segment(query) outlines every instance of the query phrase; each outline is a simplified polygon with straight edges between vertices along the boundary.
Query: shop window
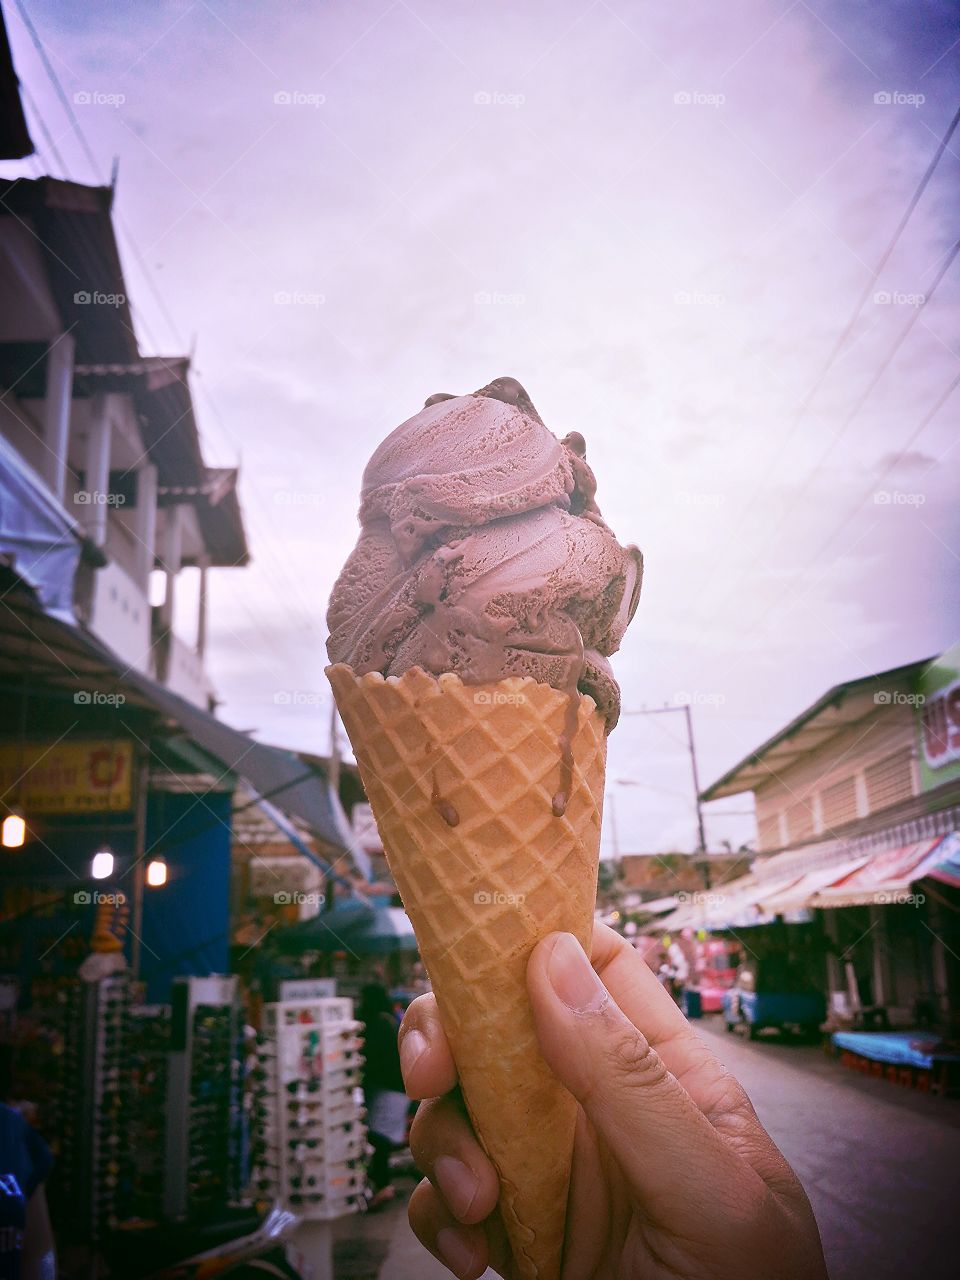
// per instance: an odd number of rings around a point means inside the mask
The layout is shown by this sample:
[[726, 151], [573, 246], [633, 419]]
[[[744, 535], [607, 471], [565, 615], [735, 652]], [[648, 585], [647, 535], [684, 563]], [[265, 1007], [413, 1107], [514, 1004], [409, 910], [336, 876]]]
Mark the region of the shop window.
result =
[[913, 784], [910, 749], [904, 749], [866, 768], [864, 775], [869, 812], [875, 812], [911, 798], [913, 794]]
[[822, 829], [828, 832], [853, 821], [858, 817], [855, 779], [851, 776], [823, 790], [820, 797], [822, 816]]
[[808, 839], [814, 834], [813, 806], [811, 797], [805, 797], [789, 807], [786, 813], [788, 836], [790, 844], [798, 843]]
[[758, 820], [758, 840], [760, 851], [765, 852], [780, 847], [780, 813], [772, 813]]

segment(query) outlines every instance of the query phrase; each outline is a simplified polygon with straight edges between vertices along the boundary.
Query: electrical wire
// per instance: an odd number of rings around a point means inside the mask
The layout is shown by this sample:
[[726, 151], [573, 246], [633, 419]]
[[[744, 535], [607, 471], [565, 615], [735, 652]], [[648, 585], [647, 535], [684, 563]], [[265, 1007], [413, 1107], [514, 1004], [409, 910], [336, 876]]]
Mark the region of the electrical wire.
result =
[[[950, 142], [960, 120], [960, 107], [951, 121], [890, 239], [857, 300], [848, 321], [831, 349], [812, 386], [798, 406], [785, 436], [775, 447], [762, 474], [756, 484], [751, 498], [740, 505], [740, 515], [729, 536], [731, 540], [737, 535], [756, 499], [766, 486], [786, 448], [794, 438], [812, 402], [834, 364], [849, 341], [870, 294], [892, 254]], [[697, 596], [702, 599], [713, 583], [720, 568], [730, 557], [724, 551], [713, 564]]]
[[[20, 89], [22, 96], [28, 107], [32, 117], [37, 123], [44, 138], [45, 145], [58, 165], [61, 172], [66, 180], [71, 181], [68, 168], [43, 117], [28, 91], [26, 85], [21, 85]], [[35, 147], [35, 156], [39, 156], [39, 149]]]
[[35, 47], [72, 127], [97, 179], [103, 185], [97, 160], [81, 128], [79, 120], [48, 56], [44, 45], [28, 13], [22, 0], [15, 0], [20, 17]]
[[779, 519], [772, 530], [765, 531], [764, 539], [756, 554], [744, 568], [738, 571], [728, 589], [728, 593], [734, 592], [749, 575], [769, 557], [771, 550], [776, 544], [789, 517], [800, 503], [829, 456], [835, 448], [880, 381], [885, 371], [890, 365], [960, 251], [960, 240], [952, 246], [931, 286], [926, 292], [920, 305], [916, 307], [907, 323], [894, 340], [873, 376], [791, 499], [781, 506]]
[[[290, 574], [282, 558], [271, 550], [270, 554], [277, 572], [266, 574], [266, 581], [284, 609], [299, 628], [306, 630], [322, 643], [326, 638], [319, 630], [307, 603], [302, 596], [299, 585]], [[71, 125], [95, 173], [99, 172], [96, 158], [37, 31], [25, 10], [21, 0], [16, 1], [21, 17]], [[126, 223], [116, 216], [125, 240], [138, 263], [143, 277], [175, 339], [183, 346], [175, 321], [154, 281], [145, 258]], [[44, 119], [35, 103], [28, 99], [48, 145], [57, 157], [64, 174], [70, 177], [67, 167], [59, 153]], [[200, 391], [217, 420], [226, 438], [239, 455], [239, 449], [209, 393], [201, 382]], [[161, 349], [141, 312], [128, 303], [132, 316], [156, 349]], [[265, 509], [261, 508], [278, 541], [283, 536]], [[283, 595], [278, 579], [285, 580], [289, 594]], [[299, 609], [291, 610], [292, 599], [299, 600]], [[268, 548], [276, 544], [268, 538], [263, 541]], [[260, 503], [258, 494], [253, 505]]]
[[[811, 563], [817, 562], [831, 543], [849, 525], [885, 478], [897, 467], [927, 427], [960, 384], [960, 374], [957, 374], [926, 413], [897, 453], [874, 480], [856, 503], [827, 535], [810, 559]], [[786, 598], [794, 592], [795, 586], [789, 583], [786, 589], [772, 604], [766, 605], [749, 624], [751, 628], [759, 623], [764, 615], [773, 615]]]

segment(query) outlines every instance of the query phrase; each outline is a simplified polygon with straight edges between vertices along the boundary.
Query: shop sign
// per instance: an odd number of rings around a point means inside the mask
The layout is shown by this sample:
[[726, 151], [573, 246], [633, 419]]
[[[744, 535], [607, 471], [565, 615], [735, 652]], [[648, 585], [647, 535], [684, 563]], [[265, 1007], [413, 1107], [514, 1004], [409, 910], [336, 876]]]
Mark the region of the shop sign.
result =
[[919, 741], [919, 755], [922, 790], [928, 791], [953, 778], [960, 777], [960, 643], [925, 668], [920, 677], [919, 692], [922, 696], [917, 701], [917, 721]]
[[0, 744], [0, 792], [26, 812], [28, 823], [31, 814], [127, 811], [132, 807], [131, 783], [133, 755], [132, 743], [106, 740], [61, 741], [55, 745], [8, 743]]
[[336, 997], [336, 980], [332, 978], [322, 978], [320, 979], [291, 979], [280, 981], [278, 996], [279, 1001], [309, 1002]]

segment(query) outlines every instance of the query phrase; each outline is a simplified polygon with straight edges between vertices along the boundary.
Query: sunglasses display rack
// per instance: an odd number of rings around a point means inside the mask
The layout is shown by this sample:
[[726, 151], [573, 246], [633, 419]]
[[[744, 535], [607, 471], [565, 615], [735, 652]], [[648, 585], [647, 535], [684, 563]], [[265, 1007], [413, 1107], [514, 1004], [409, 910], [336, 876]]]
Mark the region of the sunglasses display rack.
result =
[[173, 1220], [192, 1220], [209, 1216], [237, 1199], [239, 1193], [242, 1089], [242, 1029], [236, 977], [177, 977], [173, 985], [169, 1051], [167, 1058], [164, 1213]]
[[128, 1078], [129, 1105], [128, 1142], [130, 1154], [130, 1184], [127, 1211], [134, 1218], [155, 1220], [162, 1216], [164, 1185], [164, 1141], [167, 1087], [167, 1055], [170, 1047], [171, 1013], [169, 1005], [135, 1005], [130, 1008], [128, 1020], [126, 1073]]
[[96, 1242], [118, 1221], [129, 1180], [126, 1043], [130, 990], [129, 975], [120, 972], [93, 982], [77, 978], [68, 996], [62, 1069], [62, 1144], [58, 1165], [59, 1188], [69, 1219], [69, 1233], [77, 1240]]
[[367, 1149], [361, 1084], [363, 1027], [353, 1016], [353, 1001], [341, 997], [309, 1001], [288, 1001], [266, 1005], [252, 1082], [254, 1095], [251, 1193], [255, 1199], [270, 1199], [306, 1220], [329, 1220], [355, 1211], [362, 1207]]

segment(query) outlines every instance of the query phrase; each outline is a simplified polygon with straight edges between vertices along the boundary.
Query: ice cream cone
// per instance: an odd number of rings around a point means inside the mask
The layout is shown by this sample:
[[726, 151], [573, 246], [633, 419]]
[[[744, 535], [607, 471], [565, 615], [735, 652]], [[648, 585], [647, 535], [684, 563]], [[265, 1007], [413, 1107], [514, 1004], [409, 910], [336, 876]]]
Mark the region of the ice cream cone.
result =
[[[594, 912], [606, 749], [605, 725], [591, 698], [577, 694], [576, 724], [568, 723], [569, 696], [531, 678], [507, 678], [487, 685], [465, 685], [453, 673], [432, 677], [416, 667], [390, 679], [374, 673], [358, 677], [347, 664], [328, 668], [338, 708], [350, 737], [396, 883], [413, 925], [457, 1064], [464, 1096], [479, 1138], [498, 1169], [501, 1186], [500, 1206], [521, 1280], [557, 1280], [560, 1270], [576, 1104], [540, 1058], [524, 980], [527, 960], [536, 942], [554, 930], [571, 931], [588, 948]], [[566, 732], [572, 749], [572, 775], [565, 779], [560, 747]]]

